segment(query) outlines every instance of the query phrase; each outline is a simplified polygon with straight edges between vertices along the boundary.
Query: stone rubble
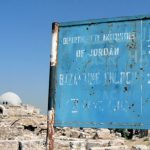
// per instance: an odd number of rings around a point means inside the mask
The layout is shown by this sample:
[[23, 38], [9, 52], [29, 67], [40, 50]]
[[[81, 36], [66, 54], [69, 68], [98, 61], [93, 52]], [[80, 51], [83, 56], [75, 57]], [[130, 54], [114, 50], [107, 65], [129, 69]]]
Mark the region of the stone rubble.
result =
[[[126, 141], [130, 141], [135, 142], [134, 140], [126, 140], [125, 138], [121, 137], [121, 135], [120, 133], [116, 133], [108, 129], [93, 129], [87, 128], [83, 129], [75, 128], [68, 128], [64, 127], [66, 128], [56, 128], [55, 131], [55, 150], [97, 150], [146, 150], [150, 150], [150, 147], [147, 145], [150, 145], [150, 140], [148, 137], [146, 139], [148, 143], [149, 140], [149, 143], [146, 145], [138, 145], [139, 138], [137, 136], [137, 143], [134, 144], [136, 145], [128, 145]], [[143, 142], [144, 144], [144, 140], [143, 138]]]
[[47, 120], [46, 122], [47, 117], [45, 115], [41, 115], [39, 109], [36, 108], [32, 106], [27, 105], [15, 106], [10, 106], [6, 105], [5, 108], [5, 112], [2, 114], [0, 114], [0, 150], [44, 150], [45, 148], [45, 143], [47, 128]]
[[132, 150], [150, 150], [147, 146], [143, 145], [134, 145], [136, 146], [132, 146]]
[[[25, 105], [16, 107], [11, 106], [11, 107], [7, 106], [5, 110], [4, 114], [0, 114], [0, 150], [47, 150], [45, 145], [46, 141], [47, 125], [47, 116], [41, 115], [38, 109], [28, 105]], [[79, 128], [72, 128], [66, 127], [62, 128], [59, 127], [55, 128], [54, 143], [54, 150], [150, 150], [150, 140], [149, 136], [144, 139], [141, 139], [135, 135], [132, 140], [127, 140], [122, 137], [121, 133], [112, 131], [114, 130], [104, 129]], [[140, 143], [138, 143], [139, 141], [140, 139]]]

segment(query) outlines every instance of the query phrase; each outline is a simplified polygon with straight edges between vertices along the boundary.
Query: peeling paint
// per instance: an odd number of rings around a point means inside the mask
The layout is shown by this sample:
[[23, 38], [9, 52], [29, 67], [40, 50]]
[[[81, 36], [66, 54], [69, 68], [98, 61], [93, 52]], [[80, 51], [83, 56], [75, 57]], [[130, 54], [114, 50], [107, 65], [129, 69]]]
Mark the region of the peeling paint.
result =
[[53, 26], [52, 39], [52, 45], [51, 52], [50, 56], [51, 66], [56, 66], [57, 60], [57, 53], [58, 39], [58, 33], [59, 25], [56, 23], [55, 23], [51, 26]]
[[149, 91], [150, 89], [150, 36], [150, 16], [138, 16], [132, 17], [106, 19], [101, 19], [97, 20], [55, 24], [54, 27], [52, 37], [51, 66], [56, 67], [52, 73], [50, 87], [50, 99], [52, 102], [52, 106], [56, 109], [55, 122], [55, 126], [93, 127], [100, 128], [98, 127], [111, 128], [141, 128], [145, 129], [150, 128], [150, 120], [148, 116], [150, 105], [149, 101], [150, 97]]

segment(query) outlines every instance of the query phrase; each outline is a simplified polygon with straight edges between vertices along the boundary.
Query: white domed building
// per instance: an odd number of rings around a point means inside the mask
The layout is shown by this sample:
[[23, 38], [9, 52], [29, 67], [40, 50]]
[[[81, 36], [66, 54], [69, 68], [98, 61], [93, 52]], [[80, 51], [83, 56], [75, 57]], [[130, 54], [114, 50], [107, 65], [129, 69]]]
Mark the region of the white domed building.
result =
[[39, 114], [40, 112], [41, 111], [37, 108], [36, 108], [33, 106], [26, 104], [27, 105], [23, 104], [22, 105], [22, 101], [20, 97], [16, 94], [12, 92], [7, 92], [1, 95], [0, 96], [0, 115], [18, 116], [23, 116], [28, 115]]
[[16, 94], [12, 92], [7, 92], [3, 94], [0, 96], [0, 104], [5, 105], [11, 105], [16, 106], [21, 105], [22, 102], [20, 97]]

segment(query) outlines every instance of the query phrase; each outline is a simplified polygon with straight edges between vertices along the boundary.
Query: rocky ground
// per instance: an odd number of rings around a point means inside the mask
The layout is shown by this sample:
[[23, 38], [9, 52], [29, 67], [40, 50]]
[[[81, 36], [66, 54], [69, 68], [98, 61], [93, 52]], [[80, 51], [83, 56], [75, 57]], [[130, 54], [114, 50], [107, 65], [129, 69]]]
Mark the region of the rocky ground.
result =
[[[150, 137], [149, 135], [141, 138], [139, 135], [133, 135], [132, 139], [126, 139], [129, 137], [121, 137], [123, 136], [120, 132], [116, 130], [104, 129], [79, 128], [67, 128], [69, 127], [61, 128], [57, 127], [56, 129], [55, 127], [55, 134], [54, 136], [55, 140], [54, 147], [55, 145], [55, 150], [150, 150]], [[0, 150], [45, 150], [46, 148], [45, 144], [46, 140], [47, 126], [47, 116], [36, 113], [29, 113], [31, 114], [21, 115], [22, 116], [16, 115], [0, 115]]]
[[29, 115], [25, 116], [0, 116], [0, 150], [44, 150], [45, 148], [45, 142], [47, 125], [46, 120], [47, 117], [43, 115]]
[[149, 136], [141, 138], [139, 138], [139, 135], [134, 135], [132, 139], [127, 139], [123, 137], [122, 136], [120, 132], [114, 132], [114, 130], [104, 129], [94, 129], [88, 128], [84, 129], [66, 128], [57, 128], [55, 134], [55, 149], [57, 150], [61, 149], [62, 150], [150, 150], [150, 140]]

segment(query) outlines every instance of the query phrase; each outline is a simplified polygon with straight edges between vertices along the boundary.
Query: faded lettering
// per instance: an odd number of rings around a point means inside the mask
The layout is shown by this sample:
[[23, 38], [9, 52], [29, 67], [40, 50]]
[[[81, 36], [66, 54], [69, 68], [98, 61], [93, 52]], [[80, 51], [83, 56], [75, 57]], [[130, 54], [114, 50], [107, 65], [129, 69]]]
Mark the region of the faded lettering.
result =
[[80, 36], [76, 36], [74, 37], [64, 37], [63, 40], [63, 45], [73, 44], [77, 44], [81, 43], [82, 40]]
[[91, 49], [89, 56], [95, 56], [93, 57], [100, 56], [118, 56], [119, 54], [119, 48], [99, 48], [97, 49]]
[[131, 81], [129, 80], [131, 73], [129, 72], [120, 72], [119, 74], [115, 72], [109, 72], [105, 73], [105, 84], [123, 84], [123, 83], [127, 84], [131, 84]]
[[83, 50], [77, 50], [76, 53], [76, 57], [78, 58], [82, 58], [84, 55], [85, 50], [81, 49]]
[[134, 40], [136, 37], [136, 33], [134, 32], [128, 32], [124, 33], [115, 33], [103, 34], [103, 41], [115, 41], [113, 40], [118, 41], [119, 41]]
[[81, 81], [90, 85], [98, 84], [98, 81], [100, 81], [100, 73], [98, 72], [96, 73], [89, 73], [75, 74], [71, 73], [65, 74], [60, 74], [59, 77], [59, 85], [63, 86], [66, 85], [76, 85], [76, 86], [81, 83]]
[[63, 37], [62, 41], [63, 45], [75, 44], [88, 43], [95, 44], [93, 43], [109, 42], [113, 41], [122, 42], [126, 41], [135, 40], [136, 38], [136, 32], [127, 32], [123, 33], [110, 33], [100, 34], [96, 34], [85, 36], [79, 36], [81, 35], [73, 36]]
[[66, 86], [72, 85], [79, 86], [77, 85], [82, 84], [95, 85], [100, 84], [108, 84], [106, 85], [113, 84], [131, 84], [131, 78], [134, 74], [130, 72], [119, 72], [121, 73], [113, 72], [106, 72], [102, 74], [103, 73], [99, 74], [101, 73], [99, 72], [95, 73], [84, 73], [78, 74], [74, 73], [62, 74], [59, 75], [59, 85], [62, 86], [68, 85]]

